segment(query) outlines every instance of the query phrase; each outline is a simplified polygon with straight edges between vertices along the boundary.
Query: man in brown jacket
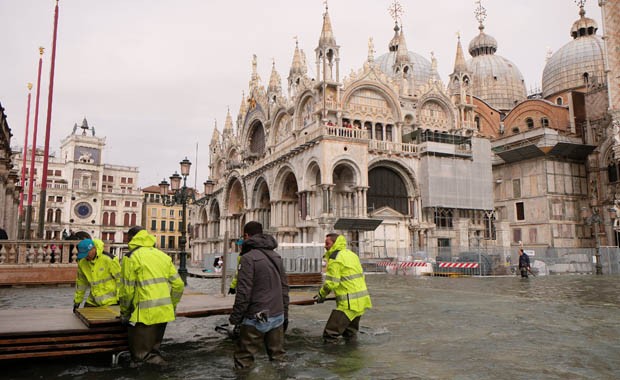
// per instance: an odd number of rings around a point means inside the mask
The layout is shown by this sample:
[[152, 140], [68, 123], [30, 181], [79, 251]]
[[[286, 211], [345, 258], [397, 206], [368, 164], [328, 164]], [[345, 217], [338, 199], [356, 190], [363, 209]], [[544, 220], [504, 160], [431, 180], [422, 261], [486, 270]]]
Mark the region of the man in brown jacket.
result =
[[262, 225], [254, 220], [245, 225], [243, 230], [244, 236], [238, 269], [235, 301], [229, 322], [234, 325], [241, 325], [234, 355], [235, 368], [246, 368], [252, 366], [255, 354], [261, 346], [265, 347], [270, 360], [283, 361], [285, 356], [284, 345], [284, 334], [288, 324], [289, 289], [286, 275], [282, 259], [274, 250], [277, 246], [276, 240], [270, 235], [263, 233]]

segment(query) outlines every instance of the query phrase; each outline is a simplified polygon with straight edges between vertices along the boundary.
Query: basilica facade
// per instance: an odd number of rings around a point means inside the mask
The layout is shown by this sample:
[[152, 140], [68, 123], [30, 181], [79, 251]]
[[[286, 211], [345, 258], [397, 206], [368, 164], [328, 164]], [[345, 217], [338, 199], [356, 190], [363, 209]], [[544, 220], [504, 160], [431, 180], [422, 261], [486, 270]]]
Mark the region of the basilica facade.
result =
[[[345, 77], [340, 69], [340, 51], [327, 8], [314, 54], [316, 78], [309, 77], [306, 54], [296, 45], [284, 89], [280, 74], [273, 68], [266, 87], [257, 73], [257, 56], [252, 61], [251, 77], [235, 119], [229, 111], [222, 132], [215, 128], [210, 145], [210, 177], [204, 188], [209, 200], [196, 211], [192, 229], [192, 260], [199, 263], [207, 255], [232, 249], [244, 223], [256, 219], [281, 243], [311, 244], [323, 241], [325, 234], [334, 230], [345, 235], [360, 255], [438, 257], [483, 247], [504, 252], [523, 244], [534, 247], [583, 247], [598, 238], [615, 245], [613, 209], [620, 196], [615, 187], [620, 181], [616, 156], [618, 136], [618, 30], [619, 4], [600, 1], [607, 34], [604, 42], [597, 33], [598, 24], [586, 16], [582, 6], [570, 32], [572, 39], [547, 60], [541, 93], [527, 94], [523, 77], [514, 63], [496, 53], [499, 42], [485, 31], [483, 7], [478, 9], [479, 33], [469, 44], [467, 60], [459, 37], [456, 43], [454, 68], [445, 84], [440, 78], [435, 57], [427, 58], [408, 50], [402, 25], [395, 23], [393, 39], [379, 43], [385, 54], [376, 54], [374, 41], [369, 40], [367, 60]], [[602, 216], [596, 230], [586, 224], [586, 213]]]

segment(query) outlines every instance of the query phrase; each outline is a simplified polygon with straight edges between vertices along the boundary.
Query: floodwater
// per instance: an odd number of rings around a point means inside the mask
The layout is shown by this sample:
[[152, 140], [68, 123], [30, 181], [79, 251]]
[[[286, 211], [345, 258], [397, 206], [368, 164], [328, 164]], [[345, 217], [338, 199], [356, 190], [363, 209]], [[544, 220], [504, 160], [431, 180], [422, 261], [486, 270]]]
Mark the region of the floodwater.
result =
[[[375, 274], [366, 276], [374, 307], [361, 320], [361, 333], [357, 345], [324, 345], [320, 334], [333, 305], [291, 306], [289, 331], [286, 338], [288, 362], [282, 366], [269, 362], [263, 352], [258, 355], [255, 367], [248, 373], [236, 373], [232, 365], [233, 343], [213, 330], [216, 325], [227, 322], [226, 316], [191, 319], [181, 318], [168, 325], [163, 350], [171, 365], [163, 370], [148, 368], [110, 368], [110, 354], [89, 357], [1, 363], [2, 379], [336, 379], [620, 379], [620, 277], [584, 275], [548, 276], [525, 279], [516, 277], [468, 278], [415, 277]], [[70, 314], [72, 305], [72, 288], [38, 288], [0, 289], [0, 307], [65, 307]], [[216, 293], [220, 288], [219, 280], [189, 279], [190, 287]]]

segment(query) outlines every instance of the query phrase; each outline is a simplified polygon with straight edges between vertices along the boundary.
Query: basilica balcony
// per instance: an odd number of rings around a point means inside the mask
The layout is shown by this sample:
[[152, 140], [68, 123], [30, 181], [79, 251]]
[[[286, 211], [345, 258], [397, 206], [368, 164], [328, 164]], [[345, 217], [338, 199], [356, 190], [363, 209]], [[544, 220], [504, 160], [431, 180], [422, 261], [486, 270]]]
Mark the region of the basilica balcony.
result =
[[369, 148], [369, 152], [374, 153], [385, 153], [401, 155], [405, 156], [414, 157], [418, 155], [418, 148], [416, 144], [406, 143], [400, 143], [388, 141], [374, 140], [369, 140], [368, 143]]
[[447, 143], [435, 142], [431, 141], [427, 141], [422, 143], [418, 146], [420, 155], [428, 155], [451, 156], [456, 156], [460, 157], [469, 158], [473, 157], [472, 148], [470, 144], [458, 144], [458, 145]]

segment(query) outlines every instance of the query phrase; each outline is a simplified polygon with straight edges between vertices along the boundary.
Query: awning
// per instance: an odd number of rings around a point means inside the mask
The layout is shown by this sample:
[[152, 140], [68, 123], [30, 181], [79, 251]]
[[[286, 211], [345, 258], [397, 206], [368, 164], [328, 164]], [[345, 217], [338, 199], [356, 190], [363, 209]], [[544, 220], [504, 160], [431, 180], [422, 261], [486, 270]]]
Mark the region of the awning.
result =
[[357, 218], [339, 218], [334, 225], [334, 229], [339, 230], [367, 231], [373, 231], [382, 223], [383, 219]]

